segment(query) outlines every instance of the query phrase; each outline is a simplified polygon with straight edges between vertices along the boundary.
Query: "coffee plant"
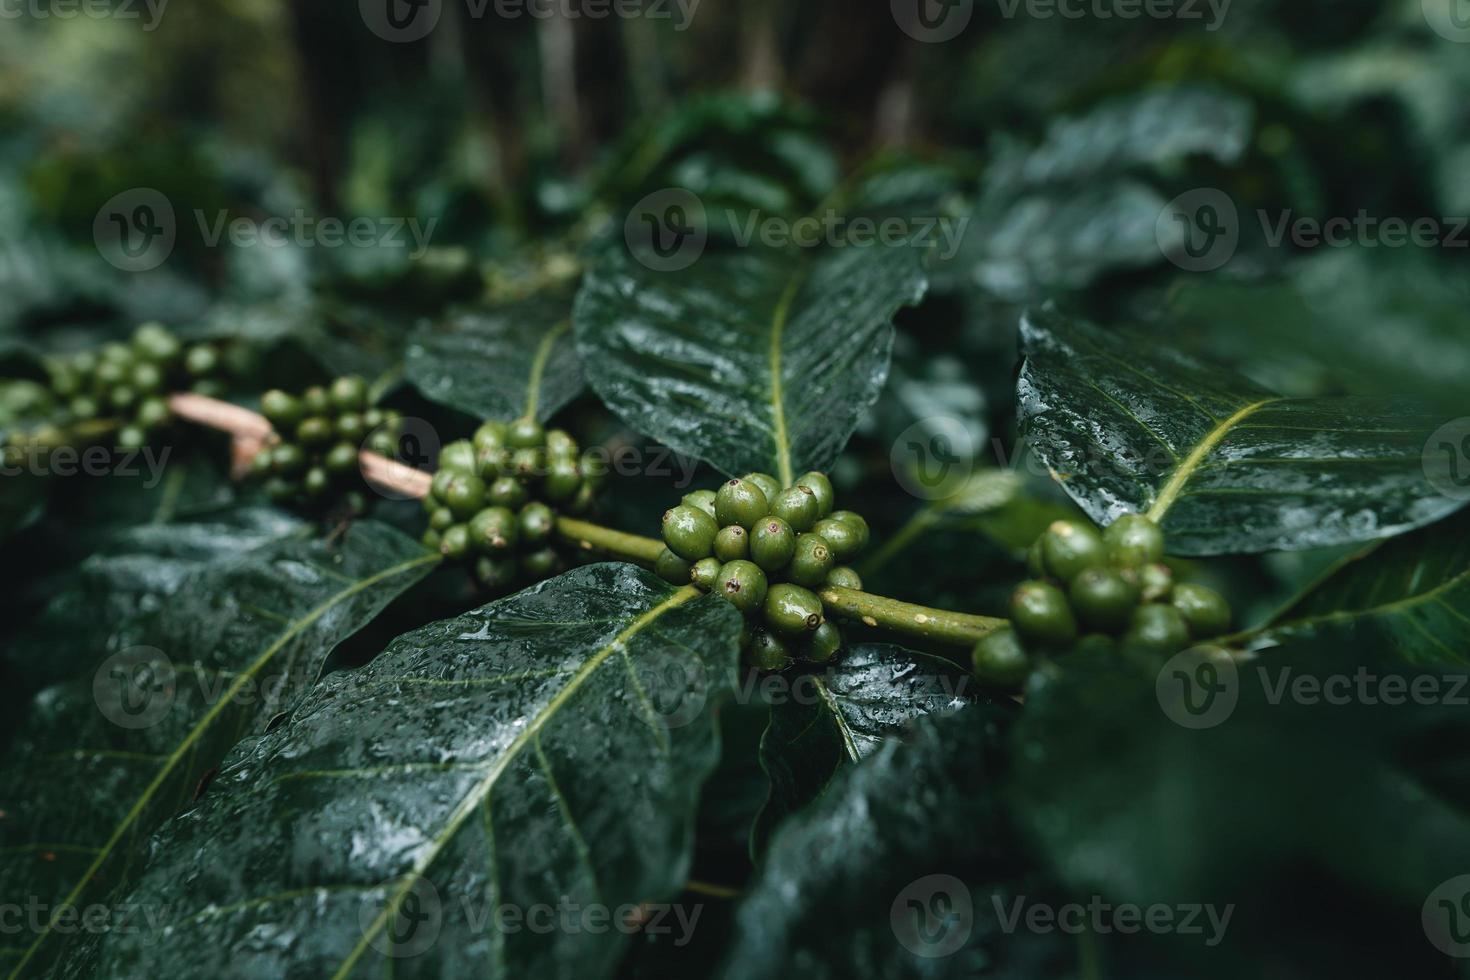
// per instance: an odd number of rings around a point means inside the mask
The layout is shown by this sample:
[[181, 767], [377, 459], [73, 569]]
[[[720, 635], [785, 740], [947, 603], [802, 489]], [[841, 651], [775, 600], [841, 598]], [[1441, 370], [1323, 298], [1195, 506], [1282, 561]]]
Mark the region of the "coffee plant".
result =
[[[0, 97], [0, 216], [22, 247], [0, 266], [0, 543], [8, 567], [0, 691], [0, 976], [21, 977], [897, 977], [1460, 976], [1470, 951], [1470, 400], [1469, 296], [1448, 216], [1466, 205], [1463, 29], [1442, 5], [1224, 4], [1225, 42], [1179, 20], [1104, 18], [1086, 36], [1022, 2], [1012, 14], [968, 4], [720, 5], [689, 38], [634, 22], [460, 12], [409, 37], [429, 5], [242, 9], [208, 0], [177, 35], [29, 15], [6, 42], [19, 94]], [[300, 95], [302, 125], [261, 117], [266, 84]], [[136, 68], [112, 101], [102, 56]], [[699, 63], [721, 86], [671, 87]], [[1427, 233], [1392, 246], [1389, 217]]]

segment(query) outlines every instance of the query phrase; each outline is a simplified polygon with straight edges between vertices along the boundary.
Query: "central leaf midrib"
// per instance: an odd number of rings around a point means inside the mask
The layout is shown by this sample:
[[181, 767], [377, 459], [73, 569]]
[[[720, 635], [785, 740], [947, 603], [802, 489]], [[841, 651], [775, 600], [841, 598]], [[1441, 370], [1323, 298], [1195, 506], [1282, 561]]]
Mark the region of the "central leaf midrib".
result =
[[571, 321], [569, 317], [560, 322], [545, 334], [538, 346], [533, 358], [528, 380], [525, 417], [536, 419], [539, 408], [539, 398], [542, 379], [552, 350], [557, 340], [571, 327]]
[[251, 682], [290, 641], [340, 603], [377, 583], [421, 565], [441, 560], [438, 554], [428, 554], [398, 564], [359, 581], [335, 594], [300, 618], [278, 636], [255, 661], [240, 674], [192, 728], [174, 751], [165, 760], [156, 775], [98, 852], [96, 857], [66, 897], [56, 906], [56, 910], [9, 975], [11, 980], [15, 980], [52, 932], [60, 916], [73, 905], [113, 852], [123, 837], [188, 753], [245, 685]]
[[425, 853], [404, 876], [404, 881], [396, 890], [333, 975], [334, 980], [347, 977], [375, 937], [384, 929], [411, 889], [433, 864], [467, 819], [485, 802], [494, 786], [512, 762], [540, 733], [547, 723], [613, 653], [626, 648], [627, 642], [669, 610], [701, 596], [701, 592], [693, 586], [685, 586], [667, 599], [643, 613], [584, 663], [561, 690], [537, 713], [500, 755], [493, 760], [484, 778], [467, 793], [451, 813], [442, 830], [435, 835]]
[[1279, 396], [1273, 396], [1244, 406], [1214, 427], [1205, 437], [1172, 472], [1169, 479], [1150, 508], [1147, 515], [1155, 523], [1161, 522], [1188, 482], [1194, 475], [1200, 465], [1236, 425], [1264, 407], [1282, 400]]
[[768, 356], [768, 366], [771, 378], [769, 388], [772, 407], [772, 432], [779, 478], [783, 487], [793, 484], [794, 474], [785, 415], [783, 373], [783, 338], [791, 307], [807, 274], [808, 260], [804, 257], [798, 260], [798, 266], [792, 273], [772, 312]]

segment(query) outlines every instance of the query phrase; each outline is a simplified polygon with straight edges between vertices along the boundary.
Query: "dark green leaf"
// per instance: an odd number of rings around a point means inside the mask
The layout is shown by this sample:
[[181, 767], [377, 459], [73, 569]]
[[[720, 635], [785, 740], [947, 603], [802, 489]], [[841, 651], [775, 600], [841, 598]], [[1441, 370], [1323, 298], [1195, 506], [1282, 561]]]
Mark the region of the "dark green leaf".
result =
[[770, 779], [770, 795], [753, 831], [753, 850], [761, 852], [780, 822], [820, 797], [839, 770], [872, 754], [885, 738], [902, 733], [917, 717], [957, 710], [972, 702], [971, 677], [950, 662], [895, 646], [866, 644], [854, 647], [836, 664], [822, 673], [783, 675], [766, 697], [771, 703], [769, 724], [761, 741], [760, 760]]
[[425, 397], [478, 418], [508, 420], [529, 414], [544, 421], [583, 390], [582, 372], [570, 330], [570, 296], [541, 296], [501, 306], [456, 312], [441, 323], [421, 328], [412, 337], [407, 354], [407, 377]]
[[[187, 556], [149, 562], [149, 581], [138, 588], [166, 594], [168, 600], [125, 606], [120, 595], [101, 609], [76, 609], [76, 615], [96, 618], [110, 630], [107, 641], [89, 649], [100, 664], [75, 679], [40, 692], [0, 779], [0, 850], [9, 856], [0, 868], [0, 892], [10, 901], [45, 903], [47, 919], [1, 962], [33, 970], [50, 961], [77, 933], [61, 918], [118, 894], [136, 869], [148, 835], [201, 791], [213, 769], [242, 735], [259, 731], [309, 689], [331, 649], [366, 624], [390, 601], [424, 575], [437, 557], [383, 524], [355, 524], [337, 546], [309, 537], [314, 528], [291, 521], [285, 533], [241, 554], [239, 534], [229, 536], [234, 552], [199, 566]], [[221, 543], [201, 527], [194, 547], [212, 553]]]
[[1373, 643], [1411, 663], [1463, 664], [1470, 661], [1470, 512], [1462, 512], [1447, 520], [1379, 544], [1343, 562], [1280, 615], [1266, 631], [1251, 638], [1250, 647], [1264, 650], [1303, 635]]
[[804, 469], [825, 469], [835, 460], [865, 410], [875, 401], [886, 377], [893, 340], [892, 316], [901, 307], [918, 301], [926, 287], [917, 247], [823, 247], [798, 255], [753, 244], [745, 249], [705, 254], [681, 272], [655, 272], [621, 249], [608, 251], [586, 277], [574, 314], [578, 347], [590, 382], [604, 401], [632, 427], [733, 475], [762, 469], [788, 483]]
[[1022, 340], [1026, 361], [1018, 386], [1019, 411], [1025, 438], [1076, 502], [1102, 525], [1127, 512], [1146, 513], [1164, 526], [1173, 555], [1204, 555], [1312, 548], [1377, 539], [1425, 525], [1457, 509], [1462, 503], [1442, 495], [1431, 480], [1442, 460], [1425, 455], [1429, 436], [1448, 420], [1408, 401], [1376, 398], [1287, 398], [1173, 352], [1141, 347], [1146, 341], [1075, 322], [1049, 307], [1022, 320]]
[[[740, 621], [732, 608], [689, 587], [679, 591], [630, 565], [600, 564], [579, 569], [506, 599], [402, 636], [364, 668], [330, 674], [279, 729], [242, 747], [197, 809], [164, 828], [131, 901], [163, 912], [170, 942], [113, 934], [103, 944], [96, 975], [217, 976], [236, 971], [261, 976], [415, 975], [525, 977], [606, 977], [618, 961], [631, 905], [669, 900], [685, 881], [699, 787], [718, 759], [713, 700], [733, 686]], [[603, 910], [598, 929], [537, 926], [568, 901], [576, 911]]]

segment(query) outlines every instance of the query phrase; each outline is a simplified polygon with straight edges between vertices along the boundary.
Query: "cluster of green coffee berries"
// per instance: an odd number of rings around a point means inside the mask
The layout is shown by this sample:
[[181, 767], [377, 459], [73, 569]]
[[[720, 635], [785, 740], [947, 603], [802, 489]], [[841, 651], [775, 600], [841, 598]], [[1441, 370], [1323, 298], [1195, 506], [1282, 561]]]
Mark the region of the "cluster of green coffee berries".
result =
[[785, 489], [769, 474], [753, 473], [727, 482], [717, 491], [694, 491], [662, 516], [662, 534], [666, 547], [656, 561], [656, 573], [673, 584], [691, 584], [719, 595], [759, 625], [749, 637], [747, 656], [754, 665], [765, 670], [782, 669], [798, 658], [818, 663], [829, 662], [842, 649], [843, 639], [837, 627], [826, 620], [817, 590], [829, 585], [861, 589], [860, 577], [844, 563], [859, 553], [869, 541], [867, 521], [852, 511], [835, 511], [833, 486], [824, 474], [811, 471]]
[[565, 430], [546, 430], [532, 417], [509, 422], [485, 422], [472, 437], [445, 445], [424, 506], [429, 514], [429, 527], [422, 542], [451, 560], [472, 561], [475, 578], [488, 590], [503, 591], [523, 580], [538, 580], [556, 574], [563, 563], [553, 544], [557, 512], [577, 514], [590, 510], [605, 473], [594, 458], [583, 455], [575, 440]]
[[33, 444], [54, 446], [66, 443], [65, 428], [99, 419], [114, 419], [121, 423], [111, 441], [117, 448], [134, 449], [145, 446], [151, 437], [172, 421], [166, 395], [176, 391], [190, 390], [215, 396], [222, 393], [220, 352], [210, 343], [186, 345], [161, 324], [149, 323], [138, 327], [129, 343], [109, 342], [95, 351], [84, 351], [48, 360], [50, 408], [40, 426], [25, 432], [11, 432], [7, 439], [16, 445]]
[[973, 658], [976, 675], [996, 683], [1019, 684], [1030, 672], [1032, 651], [1065, 651], [1088, 633], [1117, 638], [1125, 649], [1166, 656], [1187, 648], [1191, 643], [1217, 637], [1229, 630], [1232, 612], [1227, 601], [1215, 591], [1196, 584], [1175, 582], [1171, 569], [1162, 562], [1165, 544], [1163, 531], [1152, 521], [1140, 515], [1124, 515], [1100, 534], [1091, 524], [1058, 520], [1032, 546], [1027, 563], [1035, 579], [1021, 584], [1012, 596], [1009, 612], [1011, 627], [988, 635], [974, 649]]
[[361, 377], [347, 376], [335, 379], [329, 386], [313, 386], [296, 395], [275, 389], [263, 393], [260, 410], [274, 428], [274, 437], [251, 461], [251, 475], [263, 480], [267, 491], [274, 500], [321, 507], [344, 500], [354, 513], [366, 508], [358, 456], [363, 448], [390, 457], [396, 451], [401, 418], [396, 411], [371, 407], [367, 383]]

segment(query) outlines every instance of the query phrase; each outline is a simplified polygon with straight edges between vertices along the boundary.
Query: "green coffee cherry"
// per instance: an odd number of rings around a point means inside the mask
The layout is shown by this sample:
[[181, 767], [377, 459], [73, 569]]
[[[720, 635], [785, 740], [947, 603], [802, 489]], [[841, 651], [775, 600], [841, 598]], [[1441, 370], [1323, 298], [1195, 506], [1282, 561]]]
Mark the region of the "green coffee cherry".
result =
[[1107, 561], [1107, 549], [1101, 536], [1090, 526], [1076, 521], [1055, 521], [1043, 535], [1041, 541], [1043, 561], [1048, 574], [1069, 584], [1083, 569], [1101, 566]]
[[129, 409], [137, 401], [137, 394], [135, 390], [128, 386], [113, 387], [109, 393], [109, 402], [113, 408], [122, 411]]
[[829, 572], [825, 585], [832, 587], [838, 587], [861, 591], [864, 585], [858, 573], [849, 566], [836, 566]]
[[1144, 602], [1157, 602], [1167, 600], [1174, 590], [1174, 578], [1172, 570], [1161, 562], [1144, 566], [1136, 572], [1139, 576], [1141, 597]]
[[785, 669], [791, 665], [793, 661], [788, 646], [781, 638], [766, 630], [756, 630], [752, 635], [746, 649], [746, 657], [751, 666], [764, 671], [777, 671]]
[[137, 328], [133, 336], [133, 349], [141, 356], [157, 362], [167, 362], [179, 356], [181, 349], [181, 344], [173, 334], [159, 323], [146, 323]]
[[322, 497], [330, 488], [331, 482], [330, 477], [324, 469], [318, 466], [313, 466], [308, 469], [303, 478], [302, 484], [303, 492], [309, 497], [314, 499]]
[[580, 487], [582, 482], [582, 476], [578, 460], [574, 457], [554, 456], [549, 459], [543, 484], [543, 490], [547, 499], [554, 501], [563, 501], [572, 498]]
[[468, 557], [472, 546], [470, 530], [465, 524], [454, 524], [442, 532], [439, 550], [445, 557], [451, 560], [462, 560]]
[[780, 482], [772, 475], [760, 472], [755, 472], [744, 475], [741, 479], [755, 484], [762, 492], [768, 502], [773, 501], [782, 489]]
[[818, 518], [829, 516], [833, 511], [835, 504], [835, 493], [829, 478], [823, 473], [812, 471], [802, 475], [796, 481], [796, 485], [808, 487], [815, 496], [819, 505]]
[[306, 465], [306, 455], [300, 447], [292, 443], [280, 443], [270, 450], [272, 471], [281, 475], [293, 475], [304, 469]]
[[340, 474], [349, 472], [357, 467], [358, 459], [358, 453], [353, 445], [343, 442], [335, 445], [323, 456], [323, 465], [331, 473]]
[[700, 560], [693, 564], [690, 575], [690, 581], [699, 588], [707, 592], [713, 590], [719, 581], [720, 573], [723, 566], [719, 559], [711, 557]]
[[319, 416], [311, 416], [304, 419], [297, 425], [295, 433], [296, 439], [303, 445], [310, 447], [322, 446], [331, 442], [335, 439], [335, 432], [331, 423], [327, 418]]
[[442, 499], [444, 504], [451, 509], [460, 520], [468, 520], [485, 506], [486, 488], [480, 477], [461, 472], [456, 474], [449, 482]]
[[506, 444], [513, 449], [530, 448], [536, 448], [544, 445], [545, 439], [543, 428], [534, 418], [523, 417], [509, 424], [506, 433]]
[[139, 449], [146, 445], [147, 439], [146, 433], [138, 426], [128, 425], [119, 430], [115, 439], [116, 447], [125, 450]]
[[985, 683], [1008, 688], [1019, 688], [1031, 673], [1032, 665], [1015, 631], [1009, 628], [1003, 628], [988, 634], [975, 645], [972, 652], [972, 665], [975, 676]]
[[714, 491], [706, 490], [698, 490], [685, 495], [680, 502], [687, 506], [695, 507], [708, 513], [712, 518], [716, 516], [715, 505], [716, 495]]
[[448, 469], [468, 474], [473, 474], [478, 472], [477, 458], [472, 444], [466, 440], [458, 440], [445, 445], [441, 450], [438, 465], [441, 470]]
[[802, 649], [804, 659], [816, 663], [825, 663], [831, 661], [840, 651], [844, 644], [840, 630], [832, 623], [823, 621], [808, 637]]
[[441, 503], [447, 495], [449, 486], [455, 479], [457, 475], [455, 471], [447, 469], [439, 469], [431, 479], [430, 496]]
[[525, 505], [529, 495], [524, 485], [512, 477], [505, 476], [496, 479], [490, 483], [487, 492], [487, 498], [491, 505], [517, 509]]
[[714, 556], [723, 563], [748, 558], [751, 536], [739, 524], [719, 529], [713, 543]]
[[1231, 612], [1229, 604], [1220, 594], [1206, 587], [1191, 583], [1180, 583], [1174, 586], [1170, 601], [1172, 605], [1183, 617], [1188, 625], [1190, 633], [1194, 638], [1207, 639], [1224, 634], [1230, 628]]
[[790, 562], [796, 551], [797, 536], [788, 523], [779, 517], [767, 516], [760, 521], [753, 530], [750, 537], [750, 558], [766, 572], [773, 573], [785, 568]]
[[1045, 582], [1034, 581], [1023, 583], [1013, 594], [1010, 605], [1010, 618], [1017, 632], [1027, 640], [1055, 646], [1063, 646], [1076, 640], [1078, 633], [1077, 625], [1065, 595], [1057, 588]]
[[185, 369], [191, 376], [200, 377], [210, 375], [218, 369], [219, 363], [219, 356], [215, 348], [207, 344], [201, 344], [190, 348], [185, 357]]
[[543, 548], [526, 554], [521, 557], [520, 566], [522, 572], [529, 578], [538, 580], [550, 577], [556, 574], [561, 560], [553, 548]]
[[1047, 577], [1047, 573], [1042, 550], [1042, 540], [1039, 536], [1029, 548], [1027, 554], [1027, 566], [1029, 574], [1036, 579], [1042, 579]]
[[531, 502], [522, 508], [518, 516], [519, 535], [522, 541], [529, 544], [538, 544], [550, 538], [555, 528], [555, 515], [551, 508], [541, 502]]
[[344, 376], [335, 380], [330, 387], [329, 394], [333, 406], [340, 412], [357, 412], [367, 407], [368, 395], [368, 386], [362, 378], [355, 376]]
[[1157, 524], [1142, 515], [1126, 514], [1114, 521], [1104, 532], [1103, 536], [1112, 562], [1120, 567], [1137, 568], [1160, 562], [1164, 556], [1165, 541], [1164, 534]]
[[503, 447], [476, 448], [476, 472], [488, 482], [507, 475], [509, 470], [509, 450]]
[[823, 609], [820, 600], [814, 593], [803, 587], [787, 583], [781, 583], [771, 586], [767, 592], [763, 606], [764, 619], [768, 627], [779, 635], [791, 637], [800, 637], [815, 631], [823, 622]]
[[[420, 539], [423, 547], [431, 551], [439, 552], [442, 541], [441, 533], [432, 529], [427, 529]], [[283, 482], [278, 480], [273, 480], [267, 483], [267, 492], [277, 499], [285, 499], [277, 496], [272, 486]], [[289, 494], [291, 489], [288, 483], [286, 487]]]
[[836, 563], [847, 561], [859, 554], [866, 541], [865, 535], [851, 522], [828, 517], [818, 521], [812, 528], [812, 533], [824, 539]]
[[162, 385], [164, 381], [164, 375], [157, 365], [149, 362], [141, 362], [133, 367], [129, 377], [130, 385], [137, 391], [147, 393], [156, 392]]
[[1189, 627], [1183, 615], [1172, 605], [1153, 603], [1140, 606], [1134, 612], [1129, 629], [1123, 640], [1124, 646], [1159, 654], [1172, 654], [1186, 647], [1190, 641]]
[[356, 443], [361, 442], [367, 433], [367, 427], [364, 422], [362, 415], [357, 413], [348, 413], [339, 416], [336, 420], [335, 427], [337, 434], [341, 439]]
[[836, 564], [832, 553], [824, 538], [816, 534], [806, 533], [798, 535], [794, 554], [786, 572], [787, 579], [795, 584], [809, 588], [819, 588], [826, 580], [828, 575]]
[[655, 573], [663, 580], [675, 585], [685, 585], [690, 583], [691, 579], [692, 564], [665, 547], [660, 553], [655, 562]]
[[483, 556], [475, 562], [474, 571], [475, 577], [487, 590], [498, 591], [507, 589], [514, 585], [518, 578], [518, 564], [515, 558]]
[[820, 504], [815, 493], [811, 488], [803, 486], [794, 486], [782, 490], [770, 504], [770, 513], [786, 521], [798, 534], [809, 531], [820, 517]]
[[716, 494], [716, 519], [721, 527], [737, 525], [748, 531], [752, 530], [757, 522], [768, 513], [767, 497], [757, 485], [749, 481], [732, 479], [723, 484]]
[[870, 539], [870, 531], [868, 523], [862, 516], [853, 511], [839, 510], [832, 513], [825, 519], [839, 521], [851, 527], [857, 536], [858, 542], [858, 552], [866, 547]]
[[514, 551], [519, 541], [520, 529], [518, 518], [512, 511], [503, 507], [488, 507], [476, 513], [470, 518], [468, 526], [470, 542], [477, 550], [486, 554], [502, 554]]
[[139, 405], [135, 418], [136, 424], [145, 429], [153, 429], [163, 425], [169, 421], [170, 412], [167, 404], [162, 398], [147, 398]]
[[1113, 568], [1088, 568], [1079, 573], [1071, 582], [1069, 594], [1073, 610], [1084, 625], [1092, 629], [1114, 634], [1122, 632], [1127, 626], [1140, 597], [1137, 587]]
[[430, 516], [428, 525], [431, 530], [441, 533], [457, 522], [452, 511], [446, 507], [439, 507]]
[[554, 429], [545, 432], [544, 446], [549, 456], [570, 456], [575, 457], [579, 451], [579, 447], [571, 435], [562, 429]]
[[742, 613], [748, 613], [760, 608], [768, 596], [767, 580], [763, 571], [752, 562], [745, 560], [735, 560], [722, 565], [718, 578], [717, 592]]
[[663, 539], [672, 552], [690, 563], [711, 555], [715, 538], [720, 529], [714, 520], [701, 510], [683, 505], [679, 505], [665, 512], [662, 523]]
[[301, 400], [303, 415], [326, 416], [332, 412], [332, 404], [327, 389], [321, 386], [310, 386], [302, 393]]
[[505, 423], [496, 421], [486, 421], [477, 429], [472, 438], [472, 445], [478, 455], [482, 455], [506, 448], [507, 427]]

